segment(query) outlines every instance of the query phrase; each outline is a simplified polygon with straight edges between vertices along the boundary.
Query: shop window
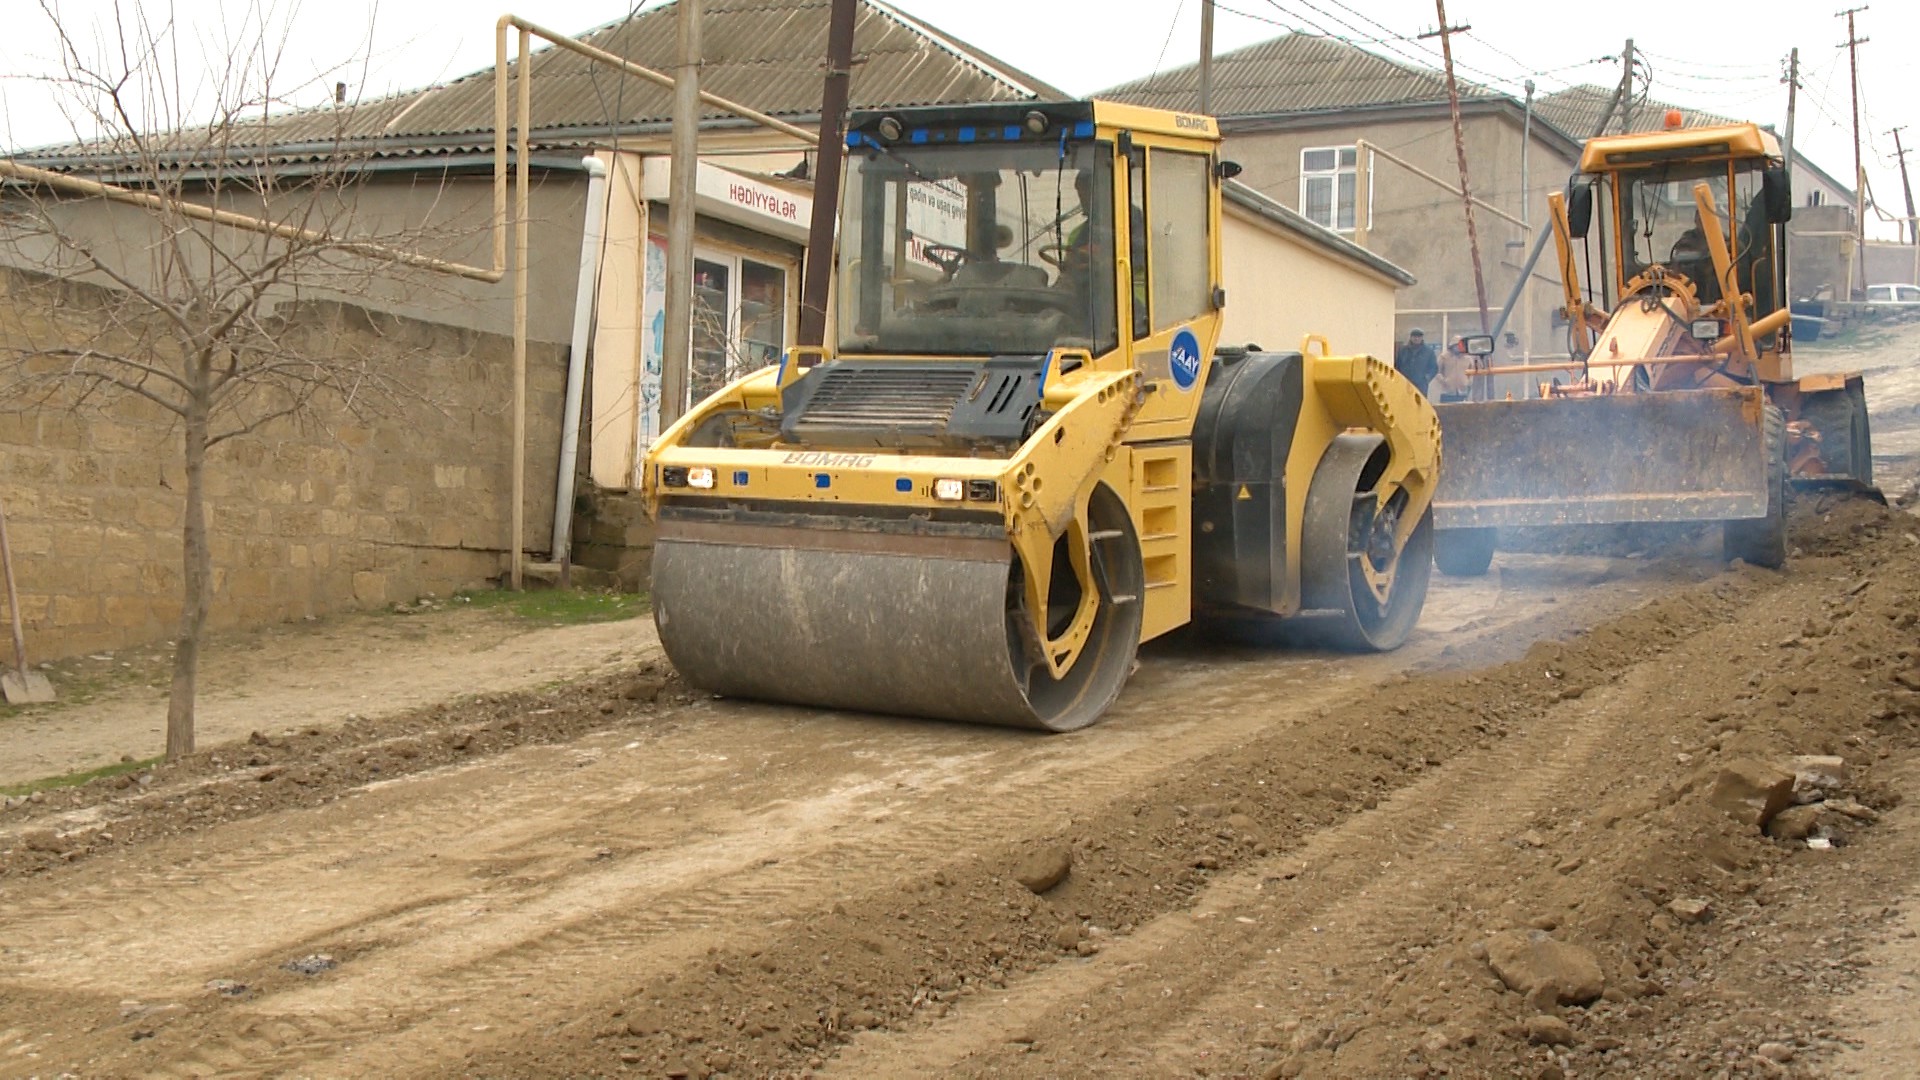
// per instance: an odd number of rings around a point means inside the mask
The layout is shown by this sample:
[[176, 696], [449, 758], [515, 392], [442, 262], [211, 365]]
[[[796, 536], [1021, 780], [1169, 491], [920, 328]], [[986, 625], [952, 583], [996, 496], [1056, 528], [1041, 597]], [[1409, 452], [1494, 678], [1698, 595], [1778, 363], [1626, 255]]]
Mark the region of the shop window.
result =
[[701, 399], [750, 372], [777, 362], [784, 349], [788, 318], [786, 268], [747, 257], [707, 252], [695, 258], [690, 403]]

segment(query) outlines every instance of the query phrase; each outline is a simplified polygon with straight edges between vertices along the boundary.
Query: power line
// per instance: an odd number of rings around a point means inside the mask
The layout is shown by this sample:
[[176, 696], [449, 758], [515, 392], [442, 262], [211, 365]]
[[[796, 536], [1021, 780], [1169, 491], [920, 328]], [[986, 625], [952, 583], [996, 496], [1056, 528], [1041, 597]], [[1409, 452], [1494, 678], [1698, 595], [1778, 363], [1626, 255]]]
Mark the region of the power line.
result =
[[1160, 69], [1177, 28], [1180, 15], [1184, 7], [1184, 0], [1180, 0], [1177, 4], [1163, 45], [1155, 64], [1146, 82], [1146, 86], [1151, 88], [1156, 80]]

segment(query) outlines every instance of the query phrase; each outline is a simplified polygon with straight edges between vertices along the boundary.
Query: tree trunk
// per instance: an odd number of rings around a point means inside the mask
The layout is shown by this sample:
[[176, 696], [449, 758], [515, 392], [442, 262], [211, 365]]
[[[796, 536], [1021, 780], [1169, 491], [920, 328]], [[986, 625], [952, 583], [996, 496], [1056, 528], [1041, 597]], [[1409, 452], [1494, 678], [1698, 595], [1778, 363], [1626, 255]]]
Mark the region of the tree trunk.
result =
[[206, 521], [204, 480], [209, 428], [206, 408], [197, 402], [189, 408], [185, 424], [185, 499], [183, 535], [183, 578], [182, 605], [175, 654], [167, 723], [166, 760], [172, 761], [194, 752], [195, 744], [196, 679], [201, 640], [211, 600], [211, 560]]

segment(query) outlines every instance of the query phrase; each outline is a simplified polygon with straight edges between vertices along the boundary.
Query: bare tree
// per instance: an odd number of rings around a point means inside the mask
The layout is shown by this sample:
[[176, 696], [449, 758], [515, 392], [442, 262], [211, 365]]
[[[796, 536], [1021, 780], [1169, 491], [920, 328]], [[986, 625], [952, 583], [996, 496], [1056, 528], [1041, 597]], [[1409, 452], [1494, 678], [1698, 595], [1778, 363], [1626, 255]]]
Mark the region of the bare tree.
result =
[[[353, 106], [345, 101], [295, 114], [310, 145], [314, 129], [333, 131], [334, 153], [313, 154], [295, 170], [262, 151], [288, 113], [289, 95], [280, 84], [291, 14], [269, 4], [227, 5], [223, 40], [197, 39], [166, 12], [157, 18], [136, 0], [117, 2], [113, 20], [82, 40], [50, 0], [40, 4], [60, 38], [62, 71], [55, 81], [80, 143], [25, 159], [114, 184], [95, 192], [47, 184], [43, 173], [16, 168], [0, 200], [0, 234], [16, 292], [40, 290], [36, 309], [52, 329], [0, 351], [0, 395], [25, 408], [114, 409], [136, 400], [158, 409], [176, 433], [184, 479], [182, 598], [169, 702], [166, 753], [170, 760], [193, 751], [197, 665], [213, 595], [206, 478], [209, 452], [275, 424], [325, 425], [340, 417], [367, 419], [404, 401], [425, 403], [388, 350], [372, 347], [363, 334], [291, 335], [287, 314], [309, 299], [407, 294], [436, 286], [406, 279], [384, 251], [417, 250], [427, 238], [419, 227], [382, 228], [358, 214], [357, 191], [366, 174], [362, 156], [346, 151]], [[209, 219], [205, 207], [268, 222], [263, 230]], [[129, 201], [115, 189], [131, 189], [144, 197]], [[312, 78], [292, 89], [311, 92]]]

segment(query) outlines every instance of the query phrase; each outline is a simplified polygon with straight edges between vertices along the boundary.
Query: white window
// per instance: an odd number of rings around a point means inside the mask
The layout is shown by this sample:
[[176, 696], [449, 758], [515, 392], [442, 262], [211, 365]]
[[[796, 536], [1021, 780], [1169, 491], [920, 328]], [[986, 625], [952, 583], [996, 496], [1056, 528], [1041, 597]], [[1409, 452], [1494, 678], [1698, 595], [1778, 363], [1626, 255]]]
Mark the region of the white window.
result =
[[1356, 219], [1356, 147], [1305, 148], [1301, 153], [1300, 212], [1310, 220], [1327, 228], [1343, 232], [1354, 231]]

